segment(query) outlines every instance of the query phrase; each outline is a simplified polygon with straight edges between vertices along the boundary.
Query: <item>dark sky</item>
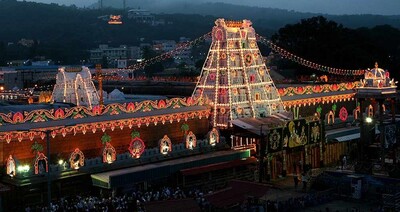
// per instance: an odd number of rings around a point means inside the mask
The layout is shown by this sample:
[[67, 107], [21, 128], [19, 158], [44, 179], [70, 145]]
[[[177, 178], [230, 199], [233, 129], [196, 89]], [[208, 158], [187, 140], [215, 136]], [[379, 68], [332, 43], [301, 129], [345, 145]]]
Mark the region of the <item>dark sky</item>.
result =
[[[291, 10], [302, 12], [306, 12], [330, 14], [369, 14], [392, 15], [400, 15], [400, 0], [152, 0], [158, 4], [181, 1], [186, 2], [222, 2], [245, 5], [276, 8]], [[33, 1], [47, 3], [53, 3], [69, 5], [74, 4], [82, 7], [91, 5], [99, 0], [30, 0]], [[136, 2], [141, 0], [125, 0], [128, 2]], [[121, 0], [110, 0], [116, 2]]]

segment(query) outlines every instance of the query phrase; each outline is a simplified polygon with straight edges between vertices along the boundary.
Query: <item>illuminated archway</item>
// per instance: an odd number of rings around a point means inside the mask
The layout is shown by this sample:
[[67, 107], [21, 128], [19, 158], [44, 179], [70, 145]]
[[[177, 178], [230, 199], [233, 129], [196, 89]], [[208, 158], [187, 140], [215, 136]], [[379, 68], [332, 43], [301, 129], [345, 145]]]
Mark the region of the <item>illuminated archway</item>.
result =
[[36, 157], [35, 160], [34, 164], [35, 170], [35, 174], [42, 174], [44, 172], [48, 172], [48, 160], [46, 156], [43, 153], [39, 152], [38, 152]]
[[335, 115], [333, 111], [331, 109], [327, 115], [327, 124], [334, 124], [335, 120], [334, 114]]
[[106, 144], [103, 150], [103, 162], [105, 163], [109, 163], [109, 164], [114, 162], [116, 159], [116, 151], [114, 147], [109, 143], [106, 143]]
[[82, 166], [84, 166], [84, 156], [83, 152], [78, 149], [80, 148], [76, 148], [72, 154], [71, 153], [70, 160], [69, 159], [71, 169], [78, 169]]
[[170, 139], [167, 135], [163, 135], [165, 136], [159, 141], [160, 153], [165, 155], [172, 151], [172, 144]]
[[373, 107], [374, 106], [370, 105], [368, 107], [368, 114], [367, 112], [368, 116], [369, 117], [373, 117], [374, 111]]
[[217, 129], [215, 128], [214, 128], [209, 132], [208, 141], [209, 139], [209, 144], [213, 146], [215, 146], [218, 142], [219, 144], [219, 133]]
[[145, 149], [145, 145], [143, 141], [143, 140], [138, 137], [134, 137], [136, 138], [132, 138], [128, 149], [130, 153], [133, 158], [140, 158], [141, 154], [143, 153]]
[[361, 107], [357, 106], [356, 109], [353, 110], [354, 121], [355, 120], [357, 120], [359, 115], [360, 115], [360, 108]]
[[15, 161], [12, 156], [13, 155], [9, 155], [9, 156], [6, 162], [6, 168], [7, 166], [6, 171], [7, 175], [11, 176], [15, 176], [16, 174], [16, 165]]
[[191, 150], [196, 147], [197, 143], [197, 141], [196, 137], [192, 131], [189, 131], [189, 132], [186, 137], [186, 148]]

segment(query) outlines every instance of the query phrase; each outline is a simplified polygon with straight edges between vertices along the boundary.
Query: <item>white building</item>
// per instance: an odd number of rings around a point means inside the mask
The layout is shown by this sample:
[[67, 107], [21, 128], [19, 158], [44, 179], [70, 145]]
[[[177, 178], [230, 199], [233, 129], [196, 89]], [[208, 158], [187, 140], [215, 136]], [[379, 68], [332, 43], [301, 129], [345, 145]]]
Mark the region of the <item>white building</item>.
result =
[[175, 49], [177, 44], [176, 45], [176, 41], [172, 40], [154, 40], [153, 43], [153, 50], [158, 51], [167, 52], [171, 51]]
[[83, 66], [84, 67], [63, 67], [59, 68], [58, 73], [56, 77], [56, 84], [53, 91], [52, 98], [52, 102], [58, 102], [71, 103], [80, 106], [86, 106], [91, 107], [99, 104], [99, 96], [97, 91], [94, 85], [92, 80], [92, 76], [89, 69]]
[[102, 63], [103, 58], [106, 58], [108, 63], [112, 66], [116, 67], [118, 63], [117, 64], [118, 60], [136, 60], [141, 58], [141, 54], [142, 54], [140, 47], [136, 46], [129, 47], [125, 45], [121, 45], [118, 47], [109, 47], [108, 45], [102, 44], [96, 49], [90, 50], [90, 58], [91, 62], [96, 63]]

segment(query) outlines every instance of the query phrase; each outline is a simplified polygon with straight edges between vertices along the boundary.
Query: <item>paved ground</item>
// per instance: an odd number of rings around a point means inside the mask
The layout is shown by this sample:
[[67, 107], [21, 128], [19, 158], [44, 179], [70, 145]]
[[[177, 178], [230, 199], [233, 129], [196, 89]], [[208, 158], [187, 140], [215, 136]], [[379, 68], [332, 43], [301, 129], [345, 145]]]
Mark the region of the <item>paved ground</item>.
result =
[[[327, 212], [326, 208], [329, 208], [329, 212], [350, 212], [355, 211], [353, 212], [359, 211], [357, 212], [371, 211], [371, 209], [375, 209], [379, 206], [370, 202], [364, 201], [360, 202], [359, 200], [350, 199], [345, 200], [335, 200], [325, 204], [319, 206], [311, 207], [300, 211], [320, 212]], [[273, 201], [278, 200], [284, 201], [290, 198], [294, 198], [302, 196], [307, 194], [306, 192], [302, 191], [301, 186], [302, 188], [301, 181], [299, 184], [297, 189], [295, 189], [294, 184], [293, 176], [289, 175], [287, 177], [275, 180], [268, 183], [279, 188], [280, 189], [274, 189], [261, 199], [268, 199]], [[315, 192], [314, 190], [309, 192]]]
[[378, 207], [377, 206], [370, 203], [362, 202], [352, 202], [340, 200], [334, 200], [336, 201], [329, 202], [329, 203], [314, 207], [311, 207], [300, 211], [307, 212], [317, 212], [321, 211], [322, 212], [326, 212], [328, 207], [330, 212], [357, 212], [355, 211], [362, 212], [374, 211], [370, 209], [375, 209]]

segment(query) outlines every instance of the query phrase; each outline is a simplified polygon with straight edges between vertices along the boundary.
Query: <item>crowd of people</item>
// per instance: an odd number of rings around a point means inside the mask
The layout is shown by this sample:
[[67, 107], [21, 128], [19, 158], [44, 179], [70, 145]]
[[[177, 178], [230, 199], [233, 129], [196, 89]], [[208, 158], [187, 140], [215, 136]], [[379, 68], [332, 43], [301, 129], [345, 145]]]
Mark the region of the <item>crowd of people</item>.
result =
[[56, 201], [51, 201], [51, 206], [49, 210], [47, 205], [43, 205], [29, 206], [25, 208], [25, 212], [33, 212], [50, 211], [55, 212], [72, 211], [110, 211], [114, 212], [133, 211], [145, 211], [145, 204], [149, 202], [155, 201], [172, 200], [192, 198], [197, 202], [200, 208], [204, 209], [210, 205], [208, 203], [203, 196], [208, 193], [212, 193], [212, 191], [205, 192], [198, 189], [192, 189], [185, 191], [178, 187], [174, 188], [170, 187], [162, 187], [158, 189], [150, 189], [147, 191], [137, 190], [137, 189], [128, 194], [128, 193], [119, 196], [101, 197], [101, 195], [96, 196], [92, 195], [79, 195], [62, 198]]

